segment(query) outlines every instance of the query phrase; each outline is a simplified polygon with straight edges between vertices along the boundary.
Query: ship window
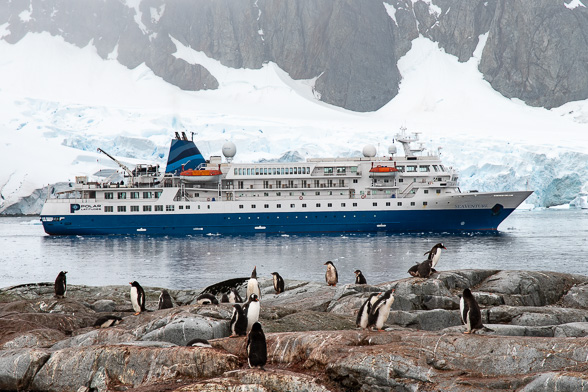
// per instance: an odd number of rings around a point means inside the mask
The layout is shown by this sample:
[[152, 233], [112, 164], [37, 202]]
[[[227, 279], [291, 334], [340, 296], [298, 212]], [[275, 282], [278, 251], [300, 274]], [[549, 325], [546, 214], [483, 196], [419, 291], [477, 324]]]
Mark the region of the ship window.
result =
[[357, 203], [353, 203], [353, 207], [357, 207]]
[[428, 165], [422, 165], [420, 166], [419, 167], [419, 171], [422, 172], [430, 172], [430, 166]]
[[276, 192], [276, 196], [281, 196], [281, 192]]
[[252, 210], [253, 209], [256, 208], [256, 205], [251, 205]]
[[324, 174], [333, 174], [333, 168], [331, 167], [325, 167], [324, 170]]
[[163, 206], [161, 205], [155, 205], [155, 206], [154, 210], [157, 211], [163, 211]]
[[328, 207], [332, 207], [332, 203], [328, 203], [327, 207], [328, 205]]
[[289, 174], [292, 175], [294, 171], [294, 168], [290, 167], [289, 170]]
[[131, 212], [139, 212], [139, 206], [131, 206], [130, 209]]
[[320, 195], [320, 191], [316, 191], [315, 194], [316, 195]]
[[191, 208], [190, 205], [186, 205], [185, 208], [186, 209], [190, 209]]
[[[281, 208], [281, 204], [277, 204], [276, 207], [277, 208]], [[278, 216], [278, 218], [279, 218], [279, 217]]]
[[396, 166], [397, 170], [400, 172], [404, 172], [405, 167], [403, 166]]
[[322, 205], [320, 203], [316, 203], [316, 207], [320, 207]]
[[290, 204], [291, 209], [292, 208], [295, 208], [295, 204]]
[[117, 195], [118, 199], [126, 199], [126, 192], [118, 192]]
[[155, 198], [159, 198], [160, 197], [162, 192], [161, 191], [157, 191], [156, 193], [155, 191]]
[[209, 205], [207, 205], [207, 209], [210, 209], [212, 207]]
[[259, 168], [255, 168], [255, 175], [259, 175], [260, 173], [260, 169]]
[[152, 193], [150, 192], [143, 192], [143, 197], [144, 199], [148, 199], [152, 198]]
[[441, 170], [442, 171], [446, 171], [443, 165], [439, 165], [439, 166]]
[[358, 183], [358, 180], [357, 179], [353, 179], [353, 183], [356, 184]]
[[337, 167], [337, 174], [345, 174], [346, 172], [346, 168], [344, 167]]
[[401, 177], [398, 181], [399, 183], [403, 183], [403, 179]]
[[373, 206], [376, 207], [377, 206], [377, 202], [373, 202]]
[[239, 209], [243, 209], [244, 207], [244, 205], [239, 205]]
[[152, 210], [152, 206], [150, 205], [144, 205], [143, 207], [143, 211], [146, 212], [150, 212]]
[[130, 193], [131, 199], [139, 199], [139, 192], [132, 192]]
[[302, 205], [303, 208], [306, 208], [307, 206], [306, 202], [305, 204], [304, 202]]
[[107, 199], [113, 199], [113, 192], [105, 192], [104, 194], [104, 198]]
[[118, 206], [117, 209], [118, 212], [126, 212], [126, 206]]
[[423, 206], [427, 206], [428, 204], [429, 203], [425, 201], [424, 203], [423, 201]]
[[386, 206], [388, 207], [392, 205], [391, 204], [390, 202], [386, 202]]
[[264, 170], [263, 174], [266, 175], [268, 174], [268, 169], [266, 168], [264, 168]]
[[170, 212], [173, 211], [174, 211], [174, 205], [166, 205], [166, 211]]
[[299, 168], [295, 167], [292, 169], [294, 170], [294, 174], [298, 174], [298, 169]]
[[269, 195], [269, 193], [268, 192], [264, 192], [264, 197], [268, 197]]
[[430, 192], [428, 190], [424, 190], [424, 193], [427, 194]]
[[113, 212], [113, 206], [104, 206], [104, 212]]
[[264, 204], [264, 208], [269, 208], [269, 204]]
[[247, 168], [246, 170], [246, 174], [249, 175], [250, 175], [250, 168]]
[[411, 202], [411, 206], [415, 206], [415, 202]]
[[237, 175], [238, 174], [238, 170], [236, 167], [234, 170], [234, 175]]
[[435, 172], [439, 171], [439, 169], [437, 165], [432, 165]]
[[409, 172], [416, 172], [417, 170], [417, 166], [415, 165], [408, 165], [406, 171]]
[[181, 205], [178, 207], [181, 211], [183, 208], [183, 206]]
[[346, 203], [341, 203], [341, 207], [345, 207], [346, 205]]
[[397, 202], [397, 206], [402, 206], [402, 202]]
[[307, 167], [306, 169], [306, 173], [309, 174], [311, 174], [310, 167]]

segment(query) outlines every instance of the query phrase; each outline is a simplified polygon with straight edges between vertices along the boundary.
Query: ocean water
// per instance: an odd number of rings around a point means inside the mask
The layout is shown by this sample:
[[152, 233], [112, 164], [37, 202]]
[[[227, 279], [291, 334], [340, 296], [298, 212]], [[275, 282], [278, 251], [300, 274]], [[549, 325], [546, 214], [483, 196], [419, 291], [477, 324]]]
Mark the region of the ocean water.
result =
[[39, 282], [53, 282], [59, 271], [66, 270], [69, 284], [101, 285], [124, 284], [137, 279], [143, 286], [164, 287], [174, 289], [199, 289], [226, 279], [249, 276], [256, 265], [259, 278], [269, 278], [272, 271], [277, 271], [286, 279], [324, 281], [325, 261], [332, 260], [338, 269], [340, 284], [354, 283], [354, 269], [361, 269], [371, 285], [409, 277], [407, 270], [417, 262], [425, 260], [424, 254], [437, 242], [443, 242], [447, 248], [442, 255], [436, 270], [448, 270], [478, 268], [483, 269], [536, 270], [588, 274], [588, 210], [549, 209], [536, 211], [516, 211], [501, 224], [497, 233], [434, 234], [428, 233], [395, 235], [373, 234], [355, 234], [312, 236], [293, 235], [211, 236], [167, 237], [129, 236], [86, 236], [52, 237], [45, 234], [37, 217], [0, 217], [0, 287]]

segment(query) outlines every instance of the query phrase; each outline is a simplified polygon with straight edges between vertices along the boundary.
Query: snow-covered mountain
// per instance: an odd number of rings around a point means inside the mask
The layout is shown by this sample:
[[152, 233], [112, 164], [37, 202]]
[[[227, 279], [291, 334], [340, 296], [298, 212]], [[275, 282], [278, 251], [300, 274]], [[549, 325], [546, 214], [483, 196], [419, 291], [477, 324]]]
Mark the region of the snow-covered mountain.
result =
[[536, 191], [527, 202], [539, 206], [552, 206], [567, 203], [588, 187], [588, 101], [572, 102], [550, 110], [529, 106], [516, 99], [509, 99], [496, 92], [477, 69], [487, 36], [482, 35], [471, 59], [463, 63], [423, 36], [412, 41], [411, 48], [397, 63], [402, 79], [398, 93], [390, 102], [375, 112], [359, 113], [326, 104], [318, 99], [313, 80], [295, 80], [273, 62], [267, 62], [259, 69], [233, 69], [175, 40], [175, 58], [205, 67], [220, 84], [216, 90], [185, 91], [165, 81], [144, 64], [128, 69], [116, 61], [101, 58], [91, 43], [81, 49], [47, 33], [28, 33], [16, 45], [0, 40], [0, 196], [0, 211], [4, 213], [38, 213], [43, 199], [43, 188], [50, 184], [72, 181], [76, 175], [90, 175], [104, 168], [119, 168], [109, 158], [96, 152], [98, 146], [129, 165], [139, 162], [163, 162], [174, 131], [195, 132], [194, 138], [204, 155], [221, 155], [221, 145], [229, 139], [237, 145], [236, 162], [297, 157], [359, 155], [365, 144], [374, 144], [384, 155], [400, 127], [420, 132], [426, 147], [435, 152], [439, 150], [445, 163], [461, 171], [461, 188], [488, 191], [531, 189]]

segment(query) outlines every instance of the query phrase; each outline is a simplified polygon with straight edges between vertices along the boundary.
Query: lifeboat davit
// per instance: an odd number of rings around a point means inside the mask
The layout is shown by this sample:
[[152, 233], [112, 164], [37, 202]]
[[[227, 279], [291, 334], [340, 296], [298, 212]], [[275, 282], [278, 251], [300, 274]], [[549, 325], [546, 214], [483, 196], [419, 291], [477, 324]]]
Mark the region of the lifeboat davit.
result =
[[211, 169], [188, 169], [180, 173], [180, 177], [184, 180], [190, 182], [197, 182], [218, 181], [222, 175], [222, 171], [214, 169], [210, 170]]
[[391, 176], [395, 175], [398, 171], [396, 167], [380, 166], [375, 166], [377, 167], [372, 167], [369, 172], [371, 176], [378, 177]]

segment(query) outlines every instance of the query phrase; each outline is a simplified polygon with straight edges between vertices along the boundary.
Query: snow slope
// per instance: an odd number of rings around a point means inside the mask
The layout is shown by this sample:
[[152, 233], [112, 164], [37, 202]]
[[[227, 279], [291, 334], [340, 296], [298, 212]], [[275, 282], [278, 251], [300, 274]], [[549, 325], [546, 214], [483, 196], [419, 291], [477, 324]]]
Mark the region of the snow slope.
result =
[[[174, 130], [194, 132], [197, 144], [205, 156], [219, 155], [224, 142], [231, 139], [237, 146], [236, 162], [276, 159], [289, 152], [297, 152], [303, 157], [358, 155], [366, 143], [375, 144], [383, 155], [401, 126], [420, 133], [430, 151], [440, 149], [445, 163], [461, 170], [462, 189], [499, 190], [528, 188], [537, 191], [529, 201], [541, 207], [566, 203], [588, 186], [588, 126], [588, 101], [570, 103], [553, 110], [529, 107], [520, 101], [507, 99], [494, 91], [476, 69], [485, 40], [484, 36], [474, 57], [466, 63], [459, 63], [455, 57], [447, 54], [434, 43], [422, 37], [415, 40], [411, 49], [398, 65], [403, 77], [398, 96], [377, 112], [357, 113], [325, 104], [316, 99], [312, 80], [294, 81], [273, 62], [258, 70], [231, 69], [175, 41], [177, 48], [176, 56], [189, 62], [203, 64], [219, 80], [219, 90], [186, 92], [163, 81], [142, 64], [131, 71], [113, 60], [102, 60], [91, 45], [80, 49], [46, 33], [29, 34], [15, 46], [0, 41], [0, 201], [0, 211], [47, 184], [73, 180], [76, 175], [92, 174], [103, 168], [118, 168], [111, 160], [95, 151], [98, 146], [130, 165], [140, 161], [163, 162]], [[37, 204], [20, 206], [18, 212], [35, 213]]]

